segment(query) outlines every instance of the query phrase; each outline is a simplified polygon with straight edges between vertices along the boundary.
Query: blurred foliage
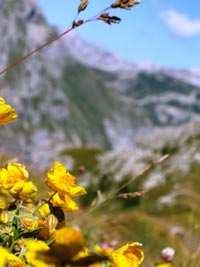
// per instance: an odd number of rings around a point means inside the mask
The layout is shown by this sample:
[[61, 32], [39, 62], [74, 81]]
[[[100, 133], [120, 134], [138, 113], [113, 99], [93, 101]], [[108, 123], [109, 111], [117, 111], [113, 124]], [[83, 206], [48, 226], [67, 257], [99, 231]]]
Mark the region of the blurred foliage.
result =
[[[103, 155], [104, 151], [94, 148], [84, 148], [66, 149], [63, 153], [73, 158], [74, 163], [73, 172], [79, 174], [80, 166], [84, 166], [85, 173], [80, 174], [80, 179], [84, 181], [86, 174], [90, 173], [90, 180], [88, 188], [88, 195], [84, 203], [89, 204], [89, 212], [87, 217], [80, 215], [79, 220], [79, 225], [87, 225], [86, 231], [92, 240], [96, 241], [102, 241], [116, 240], [125, 242], [129, 239], [136, 240], [144, 244], [146, 259], [145, 257], [144, 267], [154, 266], [155, 260], [159, 263], [159, 255], [163, 247], [170, 246], [176, 249], [175, 266], [185, 267], [192, 266], [197, 267], [196, 263], [200, 258], [200, 253], [197, 253], [199, 246], [200, 227], [199, 223], [200, 217], [200, 211], [199, 207], [200, 201], [200, 190], [199, 181], [200, 165], [196, 163], [191, 164], [190, 168], [186, 174], [180, 170], [168, 171], [169, 164], [165, 164], [158, 170], [161, 172], [167, 172], [164, 182], [145, 192], [144, 196], [137, 196], [133, 198], [119, 198], [119, 193], [136, 192], [140, 192], [143, 188], [143, 184], [150, 175], [145, 175], [140, 177], [126, 187], [119, 191], [117, 195], [112, 195], [118, 188], [134, 177], [124, 177], [124, 181], [116, 182], [114, 175], [106, 172], [102, 174], [98, 164], [98, 157]], [[170, 144], [166, 144], [161, 150], [161, 155], [168, 153], [172, 155], [172, 159], [180, 150], [178, 146]], [[161, 197], [171, 197], [171, 202], [167, 203], [161, 203]], [[113, 197], [101, 205], [101, 201], [108, 198]], [[90, 206], [93, 201], [97, 207]], [[190, 140], [190, 143], [197, 139], [195, 135], [194, 140]], [[189, 141], [187, 140], [187, 146]]]

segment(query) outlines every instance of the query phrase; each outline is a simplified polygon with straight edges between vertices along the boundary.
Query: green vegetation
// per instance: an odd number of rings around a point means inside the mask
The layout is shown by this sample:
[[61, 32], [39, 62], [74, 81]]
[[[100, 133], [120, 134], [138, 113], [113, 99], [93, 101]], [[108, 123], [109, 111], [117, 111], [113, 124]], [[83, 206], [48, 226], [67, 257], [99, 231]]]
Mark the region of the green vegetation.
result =
[[129, 90], [128, 88], [127, 93], [128, 95], [138, 99], [143, 98], [147, 96], [155, 96], [164, 94], [162, 93], [170, 92], [179, 93], [187, 95], [191, 92], [197, 90], [198, 87], [174, 78], [168, 75], [162, 75], [164, 74], [157, 72], [159, 73], [152, 74], [144, 72], [140, 72], [142, 73], [139, 73], [137, 79], [130, 81]]
[[137, 124], [142, 117], [137, 108], [133, 103], [125, 104], [126, 100], [122, 98], [121, 94], [112, 88], [111, 83], [114, 79], [115, 76], [101, 71], [84, 66], [78, 63], [66, 67], [63, 73], [63, 85], [64, 91], [69, 100], [70, 110], [70, 115], [65, 126], [67, 134], [78, 132], [83, 144], [92, 143], [102, 146], [107, 149], [111, 147], [110, 141], [106, 131], [105, 124], [107, 120], [111, 121], [115, 124], [119, 118], [123, 121], [123, 118], [126, 119], [132, 118], [134, 122], [131, 122], [132, 126]]
[[[134, 177], [128, 176], [124, 177], [123, 181], [117, 182], [115, 179], [115, 174], [105, 170], [102, 170], [99, 164], [99, 156], [103, 157], [104, 152], [96, 148], [82, 148], [66, 149], [62, 155], [69, 155], [73, 158], [74, 164], [73, 172], [78, 175], [80, 166], [85, 166], [86, 174], [81, 175], [81, 181], [89, 172], [91, 176], [88, 188], [88, 195], [84, 203], [89, 204], [87, 216], [80, 214], [79, 221], [80, 226], [87, 225], [86, 233], [96, 242], [114, 240], [126, 242], [131, 239], [136, 240], [144, 244], [145, 256], [145, 260], [144, 267], [154, 266], [155, 262], [159, 262], [159, 255], [163, 247], [172, 246], [176, 251], [176, 255], [174, 264], [178, 267], [196, 267], [200, 259], [200, 255], [198, 251], [200, 231], [199, 223], [200, 217], [200, 189], [199, 182], [200, 164], [193, 159], [188, 171], [184, 172], [180, 169], [176, 169], [170, 168], [176, 159], [183, 156], [184, 149], [195, 147], [197, 150], [199, 146], [199, 137], [198, 132], [185, 139], [184, 143], [173, 142], [167, 143], [161, 147], [160, 154], [163, 155], [170, 154], [170, 159], [165, 163], [152, 169], [152, 171], [146, 175], [141, 176], [125, 187], [117, 193], [117, 189]], [[130, 193], [143, 190], [143, 186], [145, 182], [154, 171], [159, 172], [164, 175], [162, 183], [157, 183], [154, 187], [147, 190], [143, 196], [139, 196], [124, 198], [119, 198], [119, 193]], [[110, 164], [116, 164], [113, 159]]]

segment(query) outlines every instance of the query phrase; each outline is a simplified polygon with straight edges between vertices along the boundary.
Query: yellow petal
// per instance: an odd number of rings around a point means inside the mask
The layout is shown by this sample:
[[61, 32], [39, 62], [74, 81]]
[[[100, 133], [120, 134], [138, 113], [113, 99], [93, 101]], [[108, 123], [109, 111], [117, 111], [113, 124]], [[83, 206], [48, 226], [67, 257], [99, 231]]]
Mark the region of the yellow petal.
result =
[[8, 170], [9, 175], [17, 180], [24, 180], [28, 179], [29, 175], [29, 174], [26, 168], [23, 164], [17, 163], [9, 163], [7, 167], [7, 172]]
[[[55, 267], [55, 266], [52, 262], [52, 265], [46, 257], [45, 253], [50, 250], [49, 249], [48, 245], [45, 242], [37, 240], [27, 239], [22, 241], [25, 248], [25, 257], [28, 264], [32, 267]], [[46, 262], [47, 260], [48, 260], [48, 262]]]
[[76, 211], [79, 209], [78, 206], [74, 200], [73, 202], [73, 200], [70, 196], [66, 194], [64, 195], [57, 193], [56, 193], [51, 200], [51, 204], [55, 207], [59, 207], [63, 209], [63, 210], [67, 212]]
[[21, 199], [21, 200], [29, 202], [30, 201], [34, 198], [37, 192], [37, 187], [30, 181], [17, 181], [9, 191], [12, 196], [17, 199]]
[[27, 170], [25, 166], [19, 163], [9, 163], [7, 167], [8, 168], [1, 168], [0, 171], [0, 184], [2, 188], [7, 189], [11, 188], [17, 181], [20, 181], [28, 179], [29, 175]]
[[25, 228], [27, 230], [31, 231], [35, 230], [39, 228], [39, 221], [38, 219], [34, 219], [29, 217], [24, 217], [21, 219], [21, 223], [24, 229]]
[[66, 193], [73, 197], [84, 195], [86, 192], [84, 188], [83, 187], [76, 184], [76, 180], [74, 176], [70, 174], [63, 164], [59, 163], [60, 162], [55, 162], [52, 166], [52, 167], [47, 174], [47, 176], [46, 180], [47, 184], [53, 191], [58, 192], [63, 194]]
[[39, 207], [38, 211], [40, 215], [42, 218], [46, 218], [51, 212], [48, 204], [46, 203], [44, 204], [43, 205]]
[[16, 119], [17, 117], [17, 115], [15, 109], [7, 103], [5, 101], [3, 98], [0, 98], [0, 125], [6, 124]]
[[138, 267], [143, 262], [144, 258], [144, 254], [141, 248], [142, 246], [140, 243], [136, 242], [133, 243], [125, 245], [111, 253], [111, 257], [113, 262], [113, 267]]
[[5, 266], [18, 267], [24, 267], [25, 265], [21, 260], [21, 259], [16, 256], [12, 254], [6, 249], [2, 247], [0, 247], [0, 256], [1, 254], [0, 261], [0, 266], [5, 267]]

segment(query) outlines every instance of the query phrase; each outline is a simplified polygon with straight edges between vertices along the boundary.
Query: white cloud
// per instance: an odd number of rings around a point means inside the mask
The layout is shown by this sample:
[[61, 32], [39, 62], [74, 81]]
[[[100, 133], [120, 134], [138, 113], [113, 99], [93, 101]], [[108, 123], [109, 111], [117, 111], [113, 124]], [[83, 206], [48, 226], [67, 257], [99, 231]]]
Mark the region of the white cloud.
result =
[[168, 10], [162, 14], [162, 17], [165, 22], [168, 26], [171, 31], [177, 35], [181, 37], [191, 37], [200, 36], [200, 19], [194, 19], [190, 18], [185, 14], [172, 9], [173, 10]]

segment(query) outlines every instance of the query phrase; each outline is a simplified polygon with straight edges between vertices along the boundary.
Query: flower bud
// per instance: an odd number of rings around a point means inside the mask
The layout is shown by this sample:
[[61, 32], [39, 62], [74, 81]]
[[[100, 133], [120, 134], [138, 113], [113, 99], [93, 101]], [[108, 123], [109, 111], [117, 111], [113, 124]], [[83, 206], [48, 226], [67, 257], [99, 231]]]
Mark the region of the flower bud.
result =
[[161, 255], [162, 259], [166, 262], [172, 262], [173, 259], [175, 254], [175, 250], [174, 249], [170, 247], [167, 247], [163, 249], [161, 253]]

